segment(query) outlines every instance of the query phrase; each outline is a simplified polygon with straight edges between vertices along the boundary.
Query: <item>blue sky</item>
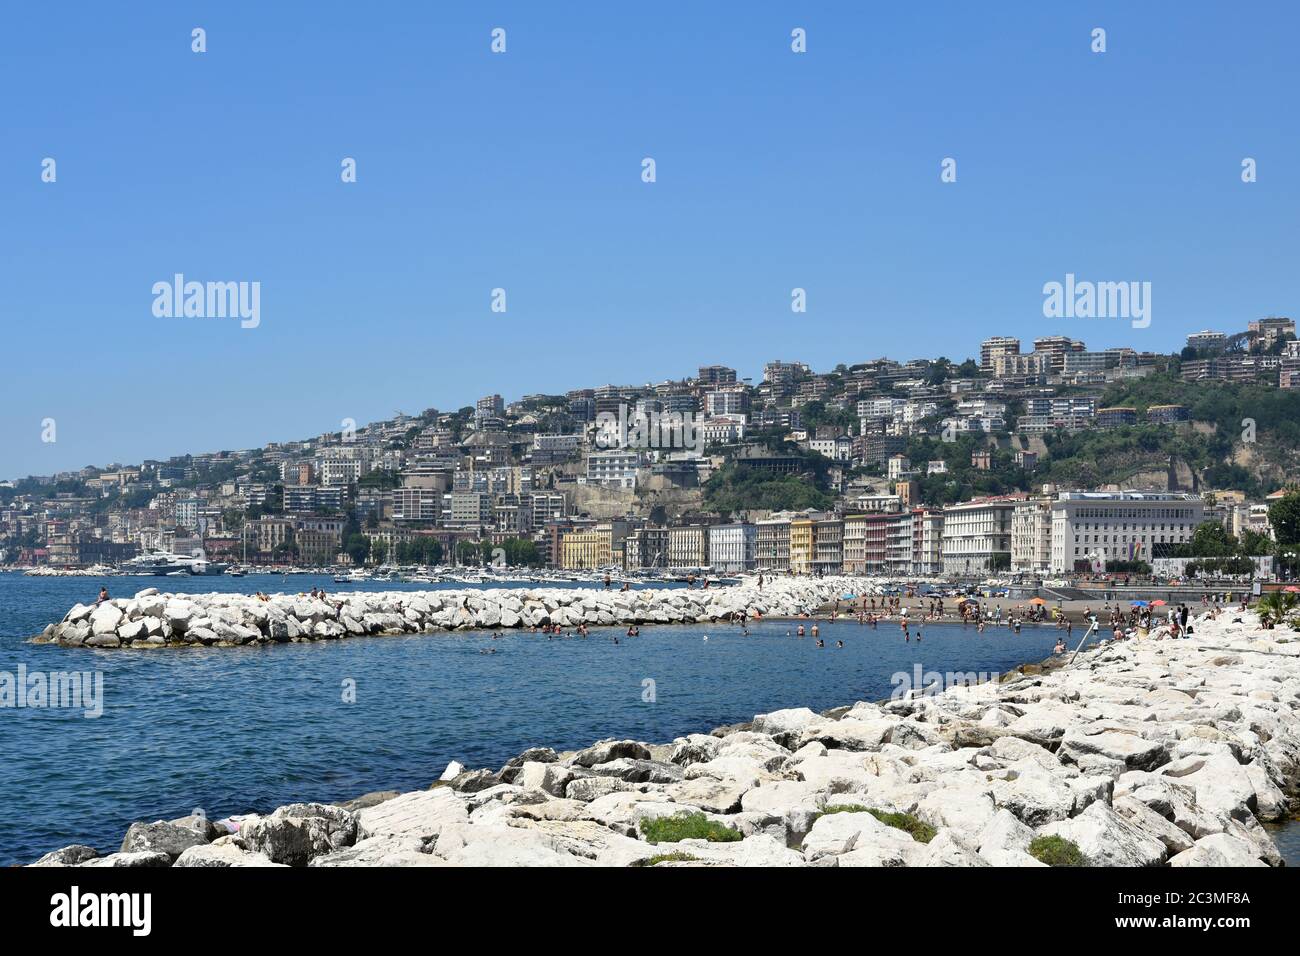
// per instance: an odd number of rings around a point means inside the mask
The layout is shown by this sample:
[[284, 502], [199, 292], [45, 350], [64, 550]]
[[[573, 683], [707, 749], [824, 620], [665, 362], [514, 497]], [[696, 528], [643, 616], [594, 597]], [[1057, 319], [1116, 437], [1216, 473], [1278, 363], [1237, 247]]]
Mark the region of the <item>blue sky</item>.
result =
[[[1297, 256], [1297, 14], [1286, 5], [1206, 3], [470, 3], [194, 3], [7, 5], [0, 17], [0, 277], [4, 362], [0, 478], [265, 443], [433, 406], [452, 410], [494, 390], [506, 396], [687, 376], [700, 364], [726, 363], [757, 380], [767, 359], [802, 360], [819, 369], [876, 357], [970, 356], [988, 334], [1073, 334], [1092, 345], [1176, 350], [1190, 330], [1240, 328], [1257, 316], [1292, 314]], [[1042, 285], [1065, 276], [1152, 282], [1152, 326], [1138, 331], [1119, 319], [1044, 320]], [[245, 331], [234, 320], [154, 317], [150, 287], [179, 271], [189, 279], [260, 281], [261, 326]], [[808, 313], [790, 313], [790, 289], [807, 289]], [[358, 183], [340, 183], [342, 157], [357, 159]], [[808, 53], [790, 52], [791, 28], [807, 29]], [[957, 159], [958, 182], [939, 182], [942, 158]], [[489, 52], [492, 28], [507, 29], [507, 53]], [[1242, 184], [1240, 162], [1255, 157], [1260, 181]], [[507, 289], [508, 312], [489, 311], [492, 288]], [[1107, 29], [1107, 53], [1090, 52], [1090, 30]], [[208, 53], [190, 52], [194, 26], [207, 29]], [[58, 182], [41, 183], [42, 158], [56, 158]], [[644, 156], [656, 159], [658, 182], [640, 181]], [[57, 442], [41, 442], [42, 419], [56, 419]]]

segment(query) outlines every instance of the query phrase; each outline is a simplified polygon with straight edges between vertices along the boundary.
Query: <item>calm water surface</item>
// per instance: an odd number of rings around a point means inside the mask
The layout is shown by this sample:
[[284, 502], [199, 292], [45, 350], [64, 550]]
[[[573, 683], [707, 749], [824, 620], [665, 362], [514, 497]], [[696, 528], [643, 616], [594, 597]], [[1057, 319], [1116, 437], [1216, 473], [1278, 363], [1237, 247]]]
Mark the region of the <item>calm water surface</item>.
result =
[[[508, 631], [495, 641], [489, 633], [416, 635], [249, 648], [191, 648], [150, 651], [96, 651], [24, 643], [78, 601], [92, 600], [102, 583], [117, 597], [151, 585], [170, 591], [378, 590], [384, 585], [336, 585], [325, 577], [249, 576], [241, 579], [37, 578], [0, 573], [0, 671], [100, 670], [104, 675], [104, 715], [94, 720], [72, 710], [0, 709], [0, 864], [29, 862], [48, 850], [77, 841], [114, 851], [131, 821], [178, 817], [199, 806], [214, 818], [305, 800], [337, 801], [373, 790], [426, 788], [451, 761], [495, 768], [530, 745], [573, 749], [610, 735], [662, 742], [787, 706], [826, 708], [856, 700], [887, 698], [899, 671], [999, 671], [1049, 655], [1057, 635], [1050, 629], [990, 629], [983, 635], [957, 625], [926, 627], [924, 643], [904, 643], [896, 626], [822, 625], [823, 649], [790, 635], [793, 624], [762, 623], [745, 638], [734, 625], [644, 626], [639, 638], [624, 638], [622, 628], [594, 629], [586, 640]], [[356, 703], [344, 703], [343, 689], [355, 680]], [[654, 681], [655, 702], [643, 701], [646, 680]], [[410, 591], [430, 585], [394, 585]]]

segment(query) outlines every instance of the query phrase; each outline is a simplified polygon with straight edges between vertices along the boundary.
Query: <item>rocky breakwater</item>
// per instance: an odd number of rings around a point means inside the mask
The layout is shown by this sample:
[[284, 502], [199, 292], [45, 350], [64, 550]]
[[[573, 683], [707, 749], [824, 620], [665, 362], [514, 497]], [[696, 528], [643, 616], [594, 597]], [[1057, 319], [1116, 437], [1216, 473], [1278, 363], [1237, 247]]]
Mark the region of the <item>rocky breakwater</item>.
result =
[[1097, 866], [1266, 866], [1282, 862], [1262, 822], [1287, 815], [1300, 771], [1300, 643], [1292, 631], [1265, 631], [1245, 613], [1240, 620], [1201, 621], [1194, 639], [1118, 644], [1081, 655], [1072, 667], [1009, 674], [1001, 681], [950, 689], [934, 696], [877, 704], [863, 702], [821, 713], [794, 708], [756, 716], [752, 722], [658, 744], [612, 739], [570, 754], [534, 747], [495, 770], [452, 766], [427, 791], [373, 793], [345, 804], [300, 803], [218, 823], [194, 818], [132, 825], [117, 853], [101, 857], [90, 847], [72, 846], [50, 853], [35, 865], [124, 866], [632, 866], [636, 865], [873, 866], [1041, 866], [1045, 847]]
[[847, 592], [866, 593], [877, 586], [872, 580], [843, 578], [777, 579], [759, 589], [753, 580], [737, 586], [707, 589], [648, 589], [623, 592], [592, 589], [539, 588], [330, 594], [326, 599], [276, 593], [266, 601], [255, 596], [223, 593], [165, 595], [150, 587], [129, 598], [73, 607], [59, 623], [48, 625], [36, 641], [102, 648], [207, 645], [229, 646], [340, 639], [353, 636], [435, 632], [440, 630], [529, 628], [542, 625], [579, 626], [703, 623], [736, 618], [740, 614], [786, 617], [812, 611]]

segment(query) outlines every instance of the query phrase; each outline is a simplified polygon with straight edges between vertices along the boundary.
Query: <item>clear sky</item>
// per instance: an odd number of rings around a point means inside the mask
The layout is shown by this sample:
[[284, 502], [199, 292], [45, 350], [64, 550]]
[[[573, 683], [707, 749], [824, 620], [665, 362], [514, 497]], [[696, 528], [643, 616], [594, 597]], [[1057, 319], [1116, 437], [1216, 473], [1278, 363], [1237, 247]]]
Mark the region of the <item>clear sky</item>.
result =
[[[431, 406], [451, 410], [493, 391], [506, 396], [683, 377], [702, 364], [725, 363], [758, 380], [765, 360], [801, 360], [819, 370], [876, 357], [971, 356], [988, 334], [1071, 334], [1092, 346], [1176, 350], [1190, 330], [1235, 330], [1264, 314], [1294, 315], [1300, 163], [1296, 5], [1207, 3], [520, 2], [168, 3], [6, 4], [0, 16], [0, 273], [3, 355], [0, 478], [287, 440]], [[1042, 286], [1069, 273], [1096, 280], [1152, 282], [1152, 325], [1141, 331], [1118, 319], [1044, 319]], [[242, 330], [235, 319], [155, 317], [151, 287], [179, 272], [193, 280], [261, 282], [260, 327]], [[791, 288], [807, 289], [807, 314], [790, 312]], [[1258, 183], [1241, 182], [1242, 158], [1258, 160]], [[207, 53], [191, 52], [191, 28], [207, 29]], [[957, 183], [940, 183], [943, 158], [957, 159]], [[357, 183], [340, 182], [342, 158], [356, 158]], [[807, 53], [790, 51], [792, 28], [807, 29]], [[492, 28], [506, 29], [507, 53], [490, 52]], [[1105, 54], [1090, 51], [1092, 28], [1107, 29]], [[658, 182], [641, 182], [642, 158], [655, 158]], [[494, 287], [506, 289], [507, 313], [489, 310]], [[41, 442], [44, 418], [56, 420], [57, 442]], [[44, 158], [56, 159], [57, 181], [41, 182]]]

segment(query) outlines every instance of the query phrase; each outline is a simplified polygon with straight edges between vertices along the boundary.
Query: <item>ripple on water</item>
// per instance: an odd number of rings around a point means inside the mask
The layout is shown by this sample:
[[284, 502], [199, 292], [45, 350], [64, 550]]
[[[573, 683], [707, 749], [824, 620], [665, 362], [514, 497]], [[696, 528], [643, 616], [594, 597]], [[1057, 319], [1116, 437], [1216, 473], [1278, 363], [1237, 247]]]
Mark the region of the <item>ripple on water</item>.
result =
[[[1, 713], [7, 759], [0, 761], [0, 863], [27, 862], [49, 850], [75, 841], [115, 850], [131, 821], [181, 816], [200, 806], [212, 817], [272, 808], [296, 800], [342, 800], [373, 790], [426, 788], [451, 760], [495, 768], [531, 745], [573, 750], [610, 735], [662, 741], [783, 707], [825, 707], [890, 696], [892, 674], [914, 670], [998, 671], [1047, 656], [1057, 635], [1046, 629], [976, 632], [956, 625], [927, 627], [924, 644], [904, 644], [896, 627], [870, 628], [847, 622], [822, 627], [825, 649], [791, 636], [787, 623], [764, 622], [746, 639], [734, 626], [644, 627], [640, 638], [622, 638], [622, 629], [596, 629], [586, 640], [511, 632], [495, 642], [489, 634], [419, 635], [261, 648], [92, 652], [26, 644], [23, 640], [100, 586], [94, 579], [43, 579], [0, 574], [0, 669], [101, 669], [105, 679], [105, 713], [90, 721], [75, 712], [16, 710]], [[237, 579], [226, 590], [273, 589], [257, 580]], [[343, 703], [343, 680], [356, 680], [356, 703]], [[643, 701], [643, 680], [654, 680], [655, 703]], [[333, 587], [328, 581], [303, 579], [295, 588]], [[115, 592], [133, 589], [116, 579], [107, 582]]]

